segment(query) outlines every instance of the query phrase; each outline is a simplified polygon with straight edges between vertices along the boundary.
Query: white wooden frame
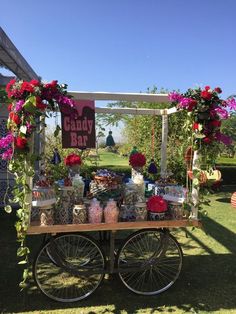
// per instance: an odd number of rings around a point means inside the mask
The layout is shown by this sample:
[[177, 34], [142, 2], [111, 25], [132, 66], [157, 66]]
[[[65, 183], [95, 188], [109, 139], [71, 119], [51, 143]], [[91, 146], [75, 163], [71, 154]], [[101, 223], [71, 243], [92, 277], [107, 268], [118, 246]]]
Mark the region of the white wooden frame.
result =
[[[175, 113], [177, 111], [175, 107], [168, 109], [156, 109], [136, 108], [134, 104], [134, 108], [108, 108], [96, 107], [95, 110], [96, 113], [114, 114], [117, 113], [121, 114], [144, 115], [157, 115], [162, 116], [162, 133], [161, 156], [161, 166], [160, 164], [161, 171], [161, 175], [163, 178], [166, 174], [167, 141], [168, 135], [168, 115]], [[138, 102], [161, 103], [168, 103], [169, 101], [168, 94], [159, 94], [137, 93], [122, 93], [98, 92], [70, 91], [69, 94], [78, 100], [98, 100], [121, 101]]]

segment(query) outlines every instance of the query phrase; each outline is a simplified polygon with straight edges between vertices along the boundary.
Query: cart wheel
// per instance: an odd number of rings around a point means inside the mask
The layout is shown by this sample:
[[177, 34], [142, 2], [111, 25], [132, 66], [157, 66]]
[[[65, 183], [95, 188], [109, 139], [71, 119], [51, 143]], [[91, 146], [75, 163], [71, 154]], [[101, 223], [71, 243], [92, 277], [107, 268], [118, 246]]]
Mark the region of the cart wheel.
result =
[[126, 287], [137, 294], [146, 295], [156, 295], [168, 289], [178, 279], [182, 266], [183, 253], [180, 246], [174, 237], [167, 232], [156, 229], [147, 229], [145, 230], [137, 231], [129, 236], [118, 252], [116, 261], [119, 272], [119, 277]]
[[102, 250], [94, 240], [86, 235], [76, 234], [67, 234], [50, 239], [39, 252], [35, 260], [33, 269], [35, 280], [40, 290], [48, 297], [54, 300], [62, 302], [72, 302], [81, 300], [92, 294], [103, 280], [105, 272], [105, 256]]

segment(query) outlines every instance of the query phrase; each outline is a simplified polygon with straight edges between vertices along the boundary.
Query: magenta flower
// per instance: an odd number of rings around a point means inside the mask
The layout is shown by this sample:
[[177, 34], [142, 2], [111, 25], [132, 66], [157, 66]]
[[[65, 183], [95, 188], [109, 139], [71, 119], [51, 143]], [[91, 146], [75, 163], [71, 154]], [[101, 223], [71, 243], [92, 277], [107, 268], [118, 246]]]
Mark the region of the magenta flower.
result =
[[222, 132], [216, 132], [215, 137], [217, 141], [221, 141], [224, 145], [231, 145], [232, 143], [232, 138], [226, 135], [221, 133]]
[[0, 139], [0, 148], [7, 148], [14, 140], [14, 138], [12, 134], [10, 133], [9, 132], [6, 136]]
[[193, 100], [191, 98], [183, 97], [180, 102], [179, 101], [178, 107], [182, 109], [188, 109], [189, 107], [190, 106], [191, 106]]
[[229, 98], [231, 99], [228, 99], [224, 102], [227, 104], [227, 108], [228, 106], [230, 110], [236, 110], [236, 100], [233, 98]]
[[219, 118], [224, 120], [228, 119], [229, 115], [227, 110], [219, 107], [215, 108], [214, 107], [213, 112], [216, 113], [219, 117]]
[[183, 96], [177, 92], [173, 91], [174, 92], [170, 92], [168, 96], [169, 100], [172, 102], [180, 102], [183, 98]]
[[24, 100], [20, 100], [16, 102], [15, 110], [16, 112], [21, 111], [24, 103]]
[[0, 155], [1, 156], [3, 160], [8, 160], [12, 159], [13, 152], [12, 148], [9, 148], [9, 149], [5, 151], [5, 152]]

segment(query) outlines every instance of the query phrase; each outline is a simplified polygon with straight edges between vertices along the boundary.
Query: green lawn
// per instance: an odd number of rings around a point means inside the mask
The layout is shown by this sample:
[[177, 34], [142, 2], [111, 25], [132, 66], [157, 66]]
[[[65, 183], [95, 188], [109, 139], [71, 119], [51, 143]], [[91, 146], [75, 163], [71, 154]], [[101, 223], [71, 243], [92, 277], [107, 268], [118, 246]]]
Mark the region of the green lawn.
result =
[[236, 157], [232, 158], [226, 157], [219, 157], [217, 160], [217, 164], [226, 165], [236, 165]]
[[[236, 313], [236, 209], [232, 208], [230, 204], [231, 193], [236, 190], [235, 186], [211, 196], [212, 201], [211, 206], [207, 208], [209, 214], [204, 220], [204, 230], [178, 230], [173, 233], [180, 242], [184, 252], [184, 264], [180, 277], [173, 287], [160, 295], [152, 297], [138, 296], [128, 291], [115, 276], [107, 277], [95, 293], [89, 299], [73, 304], [62, 304], [49, 300], [38, 291], [32, 282], [29, 289], [19, 293], [18, 284], [21, 275], [20, 267], [16, 265], [16, 251], [15, 232], [13, 227], [14, 215], [0, 212], [0, 245], [1, 249], [0, 268], [0, 313], [57, 313], [102, 314], [109, 313], [134, 314], [171, 313], [179, 314], [186, 313], [219, 313], [223, 314]], [[33, 256], [40, 246], [41, 236], [29, 236], [29, 243]]]

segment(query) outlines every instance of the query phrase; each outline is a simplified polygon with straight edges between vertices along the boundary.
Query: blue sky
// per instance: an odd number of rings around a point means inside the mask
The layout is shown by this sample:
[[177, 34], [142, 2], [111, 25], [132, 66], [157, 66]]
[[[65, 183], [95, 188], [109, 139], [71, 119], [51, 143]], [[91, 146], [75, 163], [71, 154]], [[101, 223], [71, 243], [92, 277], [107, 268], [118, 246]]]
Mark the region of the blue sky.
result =
[[235, 24], [236, 0], [126, 0], [113, 1], [103, 0], [86, 0], [50, 1], [12, 0], [1, 2], [1, 25], [5, 31], [35, 71], [46, 80], [58, 79], [59, 82], [68, 84], [70, 90], [109, 91], [128, 91], [133, 92], [146, 91], [147, 87], [157, 86], [169, 89], [179, 89], [183, 91], [198, 84], [202, 85], [221, 86], [226, 96], [236, 92], [236, 77], [235, 73], [236, 63], [236, 45]]
[[147, 88], [155, 85], [159, 88], [163, 87], [170, 90], [177, 89], [184, 91], [189, 87], [209, 85], [213, 87], [220, 86], [223, 90], [223, 97], [236, 93], [236, 36], [235, 32], [236, 0], [121, 0], [117, 1], [99, 0], [71, 0], [65, 1], [57, 0], [42, 0], [38, 1], [24, 0], [1, 1], [1, 25], [16, 46], [35, 71], [45, 80], [57, 79], [61, 83], [67, 83], [70, 90], [133, 92], [145, 92]]

